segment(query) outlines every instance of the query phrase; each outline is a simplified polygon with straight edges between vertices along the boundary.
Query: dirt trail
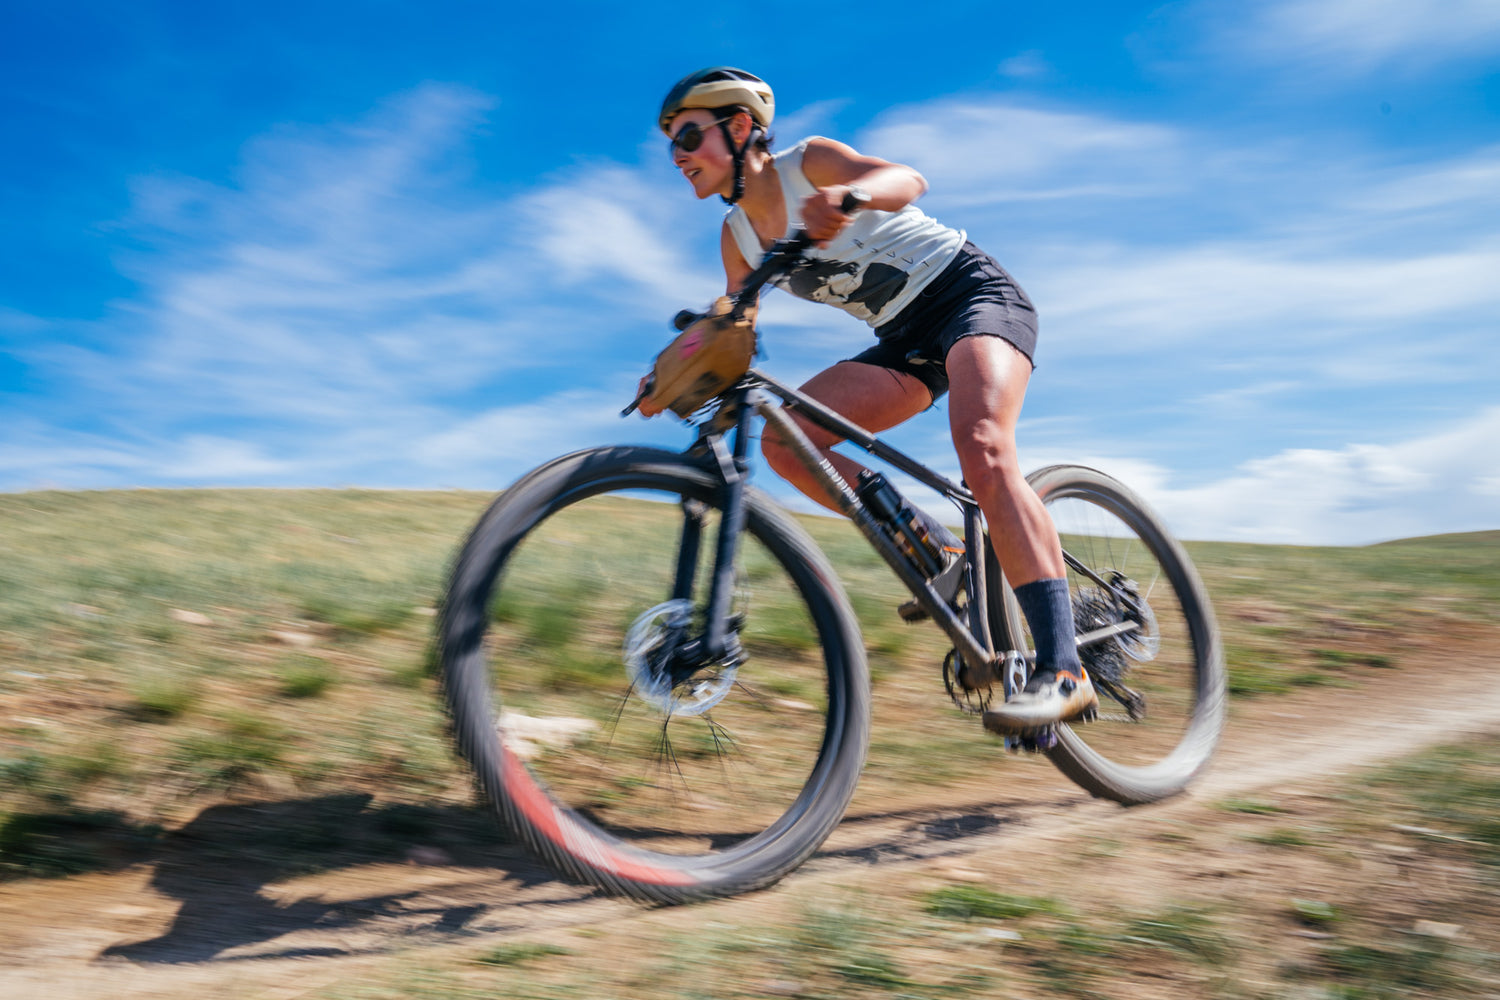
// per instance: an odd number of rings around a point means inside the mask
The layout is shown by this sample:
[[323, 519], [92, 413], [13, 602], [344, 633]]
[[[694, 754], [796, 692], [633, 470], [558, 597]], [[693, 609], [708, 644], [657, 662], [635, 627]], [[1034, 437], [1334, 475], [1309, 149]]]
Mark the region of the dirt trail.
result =
[[[551, 927], [590, 925], [603, 929], [640, 917], [640, 908], [559, 882], [514, 850], [476, 865], [363, 865], [290, 880], [269, 880], [221, 861], [168, 856], [115, 873], [0, 886], [0, 995], [18, 998], [240, 997], [288, 1000], [327, 986], [391, 951], [480, 942]], [[997, 796], [993, 776], [941, 792], [944, 801], [884, 812], [859, 805], [816, 857], [775, 891], [715, 904], [715, 920], [733, 920], [781, 892], [820, 883], [853, 884], [913, 871], [984, 870], [995, 861], [1087, 834], [1127, 841], [1150, 823], [1202, 816], [1201, 828], [1212, 828], [1212, 802], [1227, 797], [1325, 784], [1341, 773], [1481, 732], [1500, 730], [1500, 689], [1488, 683], [1496, 638], [1487, 634], [1438, 649], [1405, 649], [1401, 669], [1369, 671], [1349, 688], [1321, 688], [1236, 704], [1216, 764], [1189, 796], [1139, 811], [1090, 800], [1041, 759], [1013, 758], [1001, 764], [1005, 793]], [[653, 919], [700, 920], [692, 908], [653, 914]]]

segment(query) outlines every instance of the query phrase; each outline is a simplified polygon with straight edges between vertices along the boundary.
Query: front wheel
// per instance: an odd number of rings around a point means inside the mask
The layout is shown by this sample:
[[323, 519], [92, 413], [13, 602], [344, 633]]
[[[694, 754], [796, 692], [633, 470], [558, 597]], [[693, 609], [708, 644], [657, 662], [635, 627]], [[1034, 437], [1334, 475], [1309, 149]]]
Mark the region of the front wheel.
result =
[[1047, 752], [1055, 765], [1089, 793], [1129, 805], [1154, 801], [1179, 793], [1206, 766], [1217, 744], [1226, 712], [1226, 676], [1221, 640], [1208, 595], [1188, 555], [1145, 502], [1116, 480], [1095, 470], [1076, 466], [1053, 466], [1033, 473], [1028, 480], [1045, 504], [1057, 528], [1068, 565], [1068, 581], [1082, 661], [1099, 691], [1100, 715], [1093, 723], [1057, 726], [1055, 743]]
[[868, 677], [856, 620], [831, 568], [801, 527], [760, 492], [750, 489], [735, 567], [736, 588], [723, 655], [685, 654], [701, 636], [725, 489], [724, 480], [685, 456], [640, 447], [580, 452], [541, 467], [507, 490], [482, 517], [456, 562], [440, 628], [444, 689], [459, 746], [505, 825], [547, 861], [569, 875], [612, 891], [655, 902], [676, 902], [755, 889], [779, 878], [815, 850], [843, 815], [862, 768], [868, 737]]

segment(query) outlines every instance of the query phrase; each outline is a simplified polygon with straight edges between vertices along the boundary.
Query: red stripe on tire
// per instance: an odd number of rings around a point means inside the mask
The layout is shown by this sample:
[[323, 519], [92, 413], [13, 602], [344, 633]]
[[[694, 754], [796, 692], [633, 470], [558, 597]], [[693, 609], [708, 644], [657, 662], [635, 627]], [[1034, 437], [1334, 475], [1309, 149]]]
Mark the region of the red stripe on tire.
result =
[[559, 808], [542, 789], [526, 767], [511, 753], [502, 753], [501, 775], [507, 796], [530, 824], [550, 842], [586, 864], [619, 877], [646, 884], [670, 886], [686, 886], [696, 884], [699, 880], [682, 871], [648, 865], [590, 834], [569, 812]]

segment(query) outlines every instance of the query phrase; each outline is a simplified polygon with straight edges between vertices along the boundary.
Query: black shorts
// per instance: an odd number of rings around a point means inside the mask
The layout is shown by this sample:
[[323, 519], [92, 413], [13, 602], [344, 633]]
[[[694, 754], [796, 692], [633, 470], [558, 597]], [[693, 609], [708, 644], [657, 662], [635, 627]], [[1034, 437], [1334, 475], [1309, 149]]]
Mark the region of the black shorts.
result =
[[926, 385], [935, 400], [947, 392], [949, 380], [945, 365], [946, 355], [959, 340], [972, 336], [994, 336], [1008, 341], [1030, 361], [1034, 356], [1038, 327], [1036, 313], [1032, 303], [1010, 275], [986, 253], [967, 241], [950, 264], [894, 318], [875, 329], [880, 342], [848, 360], [880, 366], [914, 376]]

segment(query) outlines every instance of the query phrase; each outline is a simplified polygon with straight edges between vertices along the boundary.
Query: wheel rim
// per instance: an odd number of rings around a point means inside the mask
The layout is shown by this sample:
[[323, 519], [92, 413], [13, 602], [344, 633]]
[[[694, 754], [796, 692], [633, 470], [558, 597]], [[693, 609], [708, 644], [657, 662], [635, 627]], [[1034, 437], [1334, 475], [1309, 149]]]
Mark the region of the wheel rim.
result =
[[1133, 631], [1080, 648], [1080, 658], [1093, 677], [1100, 696], [1100, 716], [1095, 722], [1071, 726], [1071, 735], [1097, 755], [1119, 767], [1148, 770], [1182, 752], [1196, 724], [1201, 689], [1201, 640], [1189, 609], [1192, 598], [1167, 546], [1130, 506], [1106, 492], [1079, 486], [1063, 486], [1043, 495], [1066, 552], [1082, 567], [1070, 565], [1067, 576], [1075, 614], [1075, 628], [1079, 636], [1125, 626]]
[[[781, 550], [774, 536], [761, 541], [754, 516], [742, 538], [735, 612], [745, 615], [726, 662], [710, 664], [686, 680], [668, 681], [648, 665], [665, 632], [682, 625], [695, 632], [706, 600], [719, 516], [706, 508], [693, 597], [671, 600], [679, 542], [687, 516], [682, 500], [709, 501], [710, 489], [653, 488], [650, 481], [619, 481], [558, 499], [508, 556], [491, 610], [485, 645], [499, 732], [513, 769], [519, 759], [545, 796], [512, 803], [524, 810], [561, 808], [589, 834], [659, 855], [720, 858], [752, 849], [800, 815], [825, 764], [831, 696], [819, 627], [805, 602], [818, 602], [810, 571]], [[527, 816], [543, 827], [552, 819]]]

